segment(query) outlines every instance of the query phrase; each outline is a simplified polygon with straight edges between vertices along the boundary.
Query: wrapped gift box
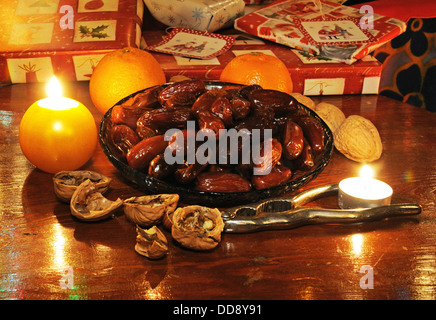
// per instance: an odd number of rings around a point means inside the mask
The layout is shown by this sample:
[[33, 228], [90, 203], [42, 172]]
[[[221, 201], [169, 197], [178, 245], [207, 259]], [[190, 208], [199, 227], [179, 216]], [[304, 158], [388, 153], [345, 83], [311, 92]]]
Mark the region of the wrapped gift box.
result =
[[[164, 70], [168, 79], [175, 75], [184, 75], [191, 78], [199, 78], [205, 80], [218, 80], [225, 65], [237, 55], [250, 52], [262, 52], [276, 56], [286, 64], [293, 80], [294, 86], [294, 91], [307, 95], [361, 94], [377, 94], [381, 71], [381, 64], [375, 59], [369, 56], [351, 65], [348, 65], [327, 59], [321, 60], [317, 58], [296, 50], [292, 50], [288, 47], [267, 41], [233, 30], [227, 30], [220, 33], [229, 35], [233, 34], [236, 40], [232, 48], [218, 57], [209, 60], [193, 59], [161, 53], [151, 52], [158, 61]], [[143, 47], [153, 45], [160, 42], [166, 34], [165, 31], [143, 31]]]
[[233, 25], [235, 19], [243, 15], [245, 6], [244, 0], [186, 0], [182, 1], [178, 0], [144, 0], [148, 9], [155, 19], [164, 24], [171, 27], [182, 27], [196, 30], [213, 32], [219, 29]]
[[144, 7], [142, 0], [13, 0], [3, 3], [0, 12], [0, 65], [0, 83], [16, 83], [46, 81], [54, 74], [64, 80], [89, 80], [93, 69], [104, 55], [113, 50], [128, 46], [139, 47]]
[[350, 64], [362, 58], [380, 46], [402, 33], [406, 30], [406, 24], [398, 19], [386, 17], [364, 11], [361, 13], [359, 9], [324, 0], [285, 0], [275, 2], [235, 20], [235, 29], [297, 49], [304, 50], [315, 55], [326, 57]]

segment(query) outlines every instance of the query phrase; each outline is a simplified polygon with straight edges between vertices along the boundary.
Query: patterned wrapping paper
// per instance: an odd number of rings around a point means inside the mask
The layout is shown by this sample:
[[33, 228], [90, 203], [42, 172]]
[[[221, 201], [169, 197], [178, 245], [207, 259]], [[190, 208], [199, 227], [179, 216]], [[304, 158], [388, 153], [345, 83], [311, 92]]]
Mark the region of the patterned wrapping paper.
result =
[[245, 3], [244, 0], [164, 0], [144, 0], [145, 4], [152, 15], [155, 19], [164, 24], [171, 27], [182, 27], [196, 30], [213, 32], [220, 29], [233, 25], [234, 20], [244, 14]]
[[253, 5], [268, 4], [274, 1], [272, 0], [244, 0], [245, 4], [248, 5]]
[[[0, 12], [0, 66], [0, 83], [45, 82], [54, 74], [64, 80], [89, 80], [93, 69], [105, 54], [116, 49], [128, 46], [139, 47], [144, 7], [142, 0], [11, 0], [3, 3]], [[61, 10], [61, 8], [72, 8], [73, 19], [66, 19], [68, 11]], [[61, 27], [68, 24], [67, 28]]]
[[[323, 0], [282, 0], [266, 6], [235, 20], [235, 29], [297, 49], [306, 51], [312, 54], [333, 59], [350, 64], [362, 58], [377, 48], [405, 31], [407, 25], [400, 20], [373, 14], [373, 26], [369, 25], [369, 20], [365, 16], [366, 12], [360, 13], [359, 9], [349, 7], [336, 3]], [[360, 27], [363, 21], [364, 28]]]
[[[244, 0], [245, 4], [248, 5], [264, 5], [269, 4], [275, 1], [276, 0]], [[348, 0], [331, 0], [331, 2], [333, 2], [341, 4], [347, 1]]]
[[[380, 63], [372, 57], [368, 56], [352, 65], [348, 65], [330, 60], [321, 60], [313, 56], [305, 55], [297, 50], [293, 50], [288, 47], [264, 40], [244, 33], [229, 29], [220, 33], [234, 36], [236, 40], [232, 48], [218, 57], [208, 60], [193, 59], [161, 53], [151, 52], [163, 68], [168, 80], [173, 76], [181, 74], [191, 78], [198, 78], [204, 80], [218, 80], [223, 69], [227, 63], [237, 55], [250, 52], [261, 52], [276, 56], [286, 64], [293, 80], [294, 91], [306, 95], [363, 94], [377, 94], [382, 69]], [[143, 42], [142, 47], [159, 43], [167, 33], [163, 31], [143, 31]]]

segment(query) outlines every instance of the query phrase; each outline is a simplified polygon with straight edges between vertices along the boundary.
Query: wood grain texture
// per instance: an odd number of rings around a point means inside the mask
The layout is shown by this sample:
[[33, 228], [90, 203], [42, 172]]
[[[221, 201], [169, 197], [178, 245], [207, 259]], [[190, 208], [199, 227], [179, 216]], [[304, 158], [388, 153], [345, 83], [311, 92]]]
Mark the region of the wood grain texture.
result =
[[[34, 168], [23, 156], [18, 141], [18, 127], [22, 116], [31, 103], [45, 96], [43, 85], [38, 84], [19, 84], [0, 88], [0, 299], [190, 299], [432, 299], [436, 299], [436, 132], [436, 115], [420, 109], [380, 96], [327, 96], [314, 98], [317, 102], [322, 101], [336, 104], [346, 115], [359, 114], [371, 120], [379, 130], [384, 148], [382, 158], [372, 164], [378, 178], [390, 184], [394, 190], [394, 203], [411, 202], [421, 204], [423, 211], [420, 216], [399, 218], [357, 225], [307, 226], [291, 230], [269, 231], [251, 234], [223, 234], [222, 241], [216, 249], [206, 252], [196, 252], [183, 248], [165, 231], [169, 241], [169, 255], [162, 260], [152, 261], [136, 253], [134, 249], [136, 235], [135, 227], [121, 214], [107, 220], [91, 223], [81, 222], [70, 215], [69, 205], [59, 202], [54, 196], [51, 175]], [[100, 172], [113, 178], [110, 191], [106, 195], [109, 199], [124, 198], [144, 194], [122, 178], [97, 146], [94, 156], [83, 168]], [[361, 165], [348, 159], [334, 151], [331, 161], [322, 173], [304, 188], [340, 181], [347, 177], [358, 175]], [[65, 95], [80, 101], [89, 107], [98, 125], [102, 116], [93, 106], [88, 93], [88, 82], [64, 84]], [[360, 288], [362, 266], [372, 266], [374, 274], [374, 289]], [[62, 289], [60, 281], [71, 266], [74, 276], [73, 288]], [[335, 198], [330, 197], [310, 204], [314, 206], [337, 207]]]

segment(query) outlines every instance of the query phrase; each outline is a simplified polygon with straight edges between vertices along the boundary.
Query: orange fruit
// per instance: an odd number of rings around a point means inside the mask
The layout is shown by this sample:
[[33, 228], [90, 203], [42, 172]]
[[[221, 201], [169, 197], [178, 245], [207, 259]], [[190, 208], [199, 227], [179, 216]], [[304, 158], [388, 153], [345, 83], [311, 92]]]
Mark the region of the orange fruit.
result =
[[90, 79], [89, 88], [91, 99], [97, 109], [102, 113], [104, 113], [119, 101], [125, 97], [140, 90], [157, 85], [163, 84], [167, 81], [163, 70], [155, 58], [149, 53], [140, 49], [131, 47], [126, 47], [106, 54], [100, 61], [94, 69]]
[[293, 84], [291, 76], [287, 68], [283, 62], [276, 57], [258, 52], [249, 53], [237, 56], [230, 61], [224, 68], [220, 77], [220, 81], [229, 82], [247, 85], [256, 84], [260, 85], [264, 89], [272, 89], [288, 93], [292, 93], [293, 88]]

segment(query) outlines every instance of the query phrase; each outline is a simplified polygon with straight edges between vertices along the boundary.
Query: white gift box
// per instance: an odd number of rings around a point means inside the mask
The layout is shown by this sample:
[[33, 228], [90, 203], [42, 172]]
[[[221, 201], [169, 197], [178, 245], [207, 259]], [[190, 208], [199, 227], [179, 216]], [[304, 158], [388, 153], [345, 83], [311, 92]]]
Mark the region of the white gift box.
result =
[[183, 27], [196, 30], [213, 32], [219, 29], [233, 25], [235, 19], [244, 15], [245, 4], [244, 0], [186, 0], [182, 1], [174, 0], [143, 0], [152, 15], [155, 19], [164, 24], [171, 27]]

